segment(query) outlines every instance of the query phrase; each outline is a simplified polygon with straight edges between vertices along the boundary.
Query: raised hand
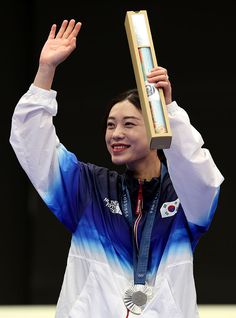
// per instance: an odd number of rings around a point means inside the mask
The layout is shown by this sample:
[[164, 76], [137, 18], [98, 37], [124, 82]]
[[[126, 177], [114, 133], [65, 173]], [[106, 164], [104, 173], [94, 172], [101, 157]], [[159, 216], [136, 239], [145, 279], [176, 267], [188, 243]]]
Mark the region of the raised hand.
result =
[[47, 40], [41, 52], [39, 64], [45, 64], [50, 65], [55, 67], [66, 59], [72, 52], [76, 47], [76, 38], [78, 34], [81, 27], [81, 22], [75, 23], [75, 19], [71, 19], [68, 23], [67, 19], [63, 21], [59, 30], [56, 35], [56, 28], [57, 28], [56, 24], [53, 24]]
[[172, 94], [171, 83], [170, 83], [168, 74], [166, 69], [162, 67], [158, 66], [151, 70], [151, 71], [147, 76], [148, 80], [150, 83], [154, 83], [156, 88], [162, 88], [163, 90], [164, 95], [166, 103], [166, 104], [170, 104], [172, 101]]
[[79, 32], [81, 27], [81, 23], [79, 22], [76, 23], [74, 19], [69, 20], [71, 21], [65, 20], [63, 21], [59, 30], [56, 35], [56, 24], [52, 25], [48, 38], [43, 47], [40, 55], [38, 72], [37, 73], [34, 81], [34, 85], [47, 90], [51, 89], [52, 84], [55, 72], [57, 66], [65, 60], [73, 51], [76, 47], [76, 38]]

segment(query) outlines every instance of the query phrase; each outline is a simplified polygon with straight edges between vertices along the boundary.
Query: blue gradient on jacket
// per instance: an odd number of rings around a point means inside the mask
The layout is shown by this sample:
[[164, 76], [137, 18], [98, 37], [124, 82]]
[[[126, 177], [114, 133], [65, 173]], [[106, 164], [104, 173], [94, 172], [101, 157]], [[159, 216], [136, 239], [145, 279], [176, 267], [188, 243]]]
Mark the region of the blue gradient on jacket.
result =
[[48, 192], [44, 199], [48, 206], [59, 220], [72, 232], [75, 230], [78, 222], [77, 195], [78, 191], [78, 187], [79, 169], [78, 162], [74, 154], [67, 151], [63, 145], [58, 146], [58, 159], [59, 163], [57, 172], [54, 168], [54, 175], [52, 175], [52, 179], [48, 187]]
[[[187, 221], [186, 217], [183, 211], [181, 205], [175, 217], [170, 230], [165, 232], [168, 237], [163, 236], [158, 239], [156, 243], [157, 244], [153, 243], [152, 249], [154, 252], [150, 255], [149, 274], [150, 276], [155, 274], [161, 262], [165, 262], [167, 258], [171, 258], [171, 260], [175, 260], [181, 259], [181, 255], [185, 254], [187, 259], [191, 260], [194, 251], [199, 241], [203, 234], [208, 230], [215, 212], [217, 206], [219, 194], [219, 189], [218, 189], [215, 196], [211, 209], [209, 210], [207, 223], [206, 226], [200, 226]], [[165, 242], [166, 238], [168, 240]], [[177, 257], [180, 256], [180, 258]]]
[[[132, 264], [132, 251], [129, 249], [133, 247], [128, 242], [125, 247], [123, 243], [120, 242], [119, 237], [109, 237], [109, 226], [106, 221], [100, 207], [96, 206], [96, 200], [92, 198], [95, 192], [88, 195], [89, 181], [80, 178], [81, 168], [83, 177], [88, 173], [86, 165], [81, 164], [73, 153], [68, 152], [62, 144], [58, 150], [58, 162], [59, 160], [58, 170], [54, 175], [47, 194], [44, 198], [45, 202], [55, 215], [73, 234], [73, 241], [80, 249], [80, 255], [95, 260], [108, 263], [115, 266], [122, 267], [123, 271], [130, 271]], [[124, 218], [123, 222], [126, 222]]]
[[214, 197], [211, 208], [209, 211], [207, 220], [203, 223], [207, 224], [204, 226], [200, 226], [189, 222], [189, 227], [191, 231], [192, 243], [192, 247], [193, 251], [194, 251], [196, 247], [199, 240], [204, 233], [208, 231], [209, 228], [215, 213], [217, 207], [220, 191], [220, 186], [216, 191], [215, 197]]
[[207, 229], [208, 229], [215, 213], [218, 203], [219, 196], [220, 192], [220, 186], [216, 191], [215, 197], [214, 197], [211, 209], [210, 209], [208, 222]]
[[121, 267], [123, 271], [127, 272], [131, 271], [132, 265], [132, 243], [125, 246], [122, 244], [119, 237], [111, 238], [108, 232], [107, 225], [103, 223], [100, 209], [93, 204], [95, 203], [91, 203], [85, 210], [78, 225], [77, 229], [73, 236], [73, 240], [75, 244], [79, 249], [81, 254], [86, 258], [95, 260], [104, 263], [108, 263], [114, 267]]
[[[120, 215], [115, 215], [104, 210], [104, 202], [100, 202], [98, 198], [102, 189], [94, 186], [94, 181], [97, 177], [95, 170], [89, 166], [78, 161], [74, 154], [68, 152], [62, 144], [58, 149], [58, 171], [52, 175], [52, 178], [48, 193], [44, 199], [48, 206], [62, 223], [73, 233], [73, 240], [78, 249], [80, 256], [104, 263], [108, 263], [114, 268], [132, 275], [133, 260], [132, 239], [124, 217]], [[218, 190], [214, 199], [208, 215], [207, 225], [203, 227], [192, 223], [188, 222], [181, 206], [175, 216], [163, 219], [160, 216], [154, 228], [150, 250], [150, 259], [148, 267], [148, 277], [154, 277], [158, 269], [161, 262], [165, 262], [167, 258], [180, 259], [184, 253], [189, 261], [192, 257], [192, 253], [200, 238], [206, 231], [210, 224], [218, 202], [219, 190]], [[104, 171], [100, 169], [99, 173], [104, 174], [105, 180], [110, 180]], [[111, 186], [108, 183], [106, 187]]]
[[[183, 212], [182, 207], [180, 207], [176, 215], [169, 218], [159, 219], [159, 223], [156, 230], [162, 233], [156, 237], [155, 241], [153, 241], [151, 246], [152, 252], [150, 256], [149, 271], [149, 277], [155, 276], [161, 262], [165, 263], [168, 257], [175, 259], [180, 255], [187, 254], [189, 259], [192, 257], [192, 252], [190, 239], [188, 231], [186, 218]], [[169, 225], [165, 224], [169, 221]]]

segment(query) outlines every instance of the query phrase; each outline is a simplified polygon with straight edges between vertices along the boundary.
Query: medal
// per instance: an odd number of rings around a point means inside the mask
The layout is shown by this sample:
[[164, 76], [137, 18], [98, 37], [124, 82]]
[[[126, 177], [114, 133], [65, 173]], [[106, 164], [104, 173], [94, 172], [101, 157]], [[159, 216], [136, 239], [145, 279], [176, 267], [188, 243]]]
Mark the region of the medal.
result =
[[138, 228], [140, 220], [142, 217], [142, 204], [143, 200], [142, 193], [142, 182], [139, 182], [140, 187], [139, 188], [136, 211], [137, 217], [134, 222], [131, 206], [131, 203], [127, 187], [123, 178], [122, 183], [122, 191], [121, 204], [124, 215], [132, 229], [133, 233], [133, 259], [134, 277], [133, 284], [126, 291], [123, 298], [124, 303], [128, 310], [134, 314], [141, 314], [150, 298], [152, 298], [152, 287], [148, 286], [146, 282], [146, 278], [148, 269], [149, 252], [151, 241], [152, 228], [153, 228], [155, 217], [158, 207], [162, 181], [167, 171], [164, 165], [162, 165], [161, 174], [161, 178], [159, 188], [154, 198], [150, 208], [147, 212], [147, 215], [140, 242], [138, 240]]
[[137, 284], [132, 286], [126, 291], [123, 299], [126, 306], [131, 312], [138, 315], [141, 314], [147, 302], [152, 296], [152, 288], [146, 285]]

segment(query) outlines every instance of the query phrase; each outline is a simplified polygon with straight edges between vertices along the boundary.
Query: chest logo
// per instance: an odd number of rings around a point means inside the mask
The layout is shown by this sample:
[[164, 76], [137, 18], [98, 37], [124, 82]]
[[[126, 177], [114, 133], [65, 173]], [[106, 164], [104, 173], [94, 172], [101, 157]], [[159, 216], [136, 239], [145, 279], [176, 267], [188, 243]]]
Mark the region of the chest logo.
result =
[[160, 210], [162, 218], [170, 217], [176, 214], [180, 203], [178, 198], [177, 200], [176, 198], [176, 200], [171, 202], [167, 202], [163, 203], [163, 204]]
[[116, 200], [109, 200], [108, 198], [104, 198], [105, 206], [108, 207], [111, 212], [115, 214], [119, 214], [122, 215], [122, 214], [119, 204], [120, 203]]

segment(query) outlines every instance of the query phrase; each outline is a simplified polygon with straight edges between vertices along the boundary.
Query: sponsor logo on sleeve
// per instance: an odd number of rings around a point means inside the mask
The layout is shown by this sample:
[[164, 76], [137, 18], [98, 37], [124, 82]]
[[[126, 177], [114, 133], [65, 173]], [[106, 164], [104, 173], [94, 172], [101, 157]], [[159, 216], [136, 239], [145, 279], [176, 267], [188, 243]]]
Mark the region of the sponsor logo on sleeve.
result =
[[180, 203], [178, 198], [177, 200], [176, 198], [176, 200], [171, 202], [167, 202], [163, 203], [163, 204], [160, 210], [162, 218], [170, 217], [176, 214]]

